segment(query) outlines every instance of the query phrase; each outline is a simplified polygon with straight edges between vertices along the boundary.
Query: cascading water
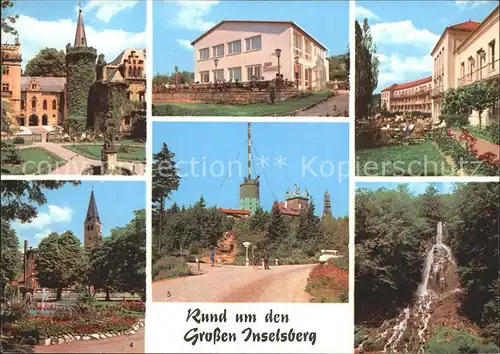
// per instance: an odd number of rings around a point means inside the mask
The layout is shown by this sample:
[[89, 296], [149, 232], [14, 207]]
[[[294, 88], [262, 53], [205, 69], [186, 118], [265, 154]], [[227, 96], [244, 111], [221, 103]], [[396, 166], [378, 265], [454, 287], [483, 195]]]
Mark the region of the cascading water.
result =
[[[428, 252], [424, 262], [421, 282], [418, 287], [415, 301], [413, 305], [403, 310], [396, 319], [396, 324], [390, 328], [387, 328], [377, 336], [377, 339], [385, 341], [383, 352], [417, 352], [422, 353], [425, 343], [429, 323], [432, 313], [432, 305], [442, 297], [451, 292], [454, 292], [458, 283], [455, 264], [450, 248], [443, 241], [443, 225], [440, 221], [437, 226], [437, 230], [435, 243]], [[407, 347], [411, 345], [411, 350]]]

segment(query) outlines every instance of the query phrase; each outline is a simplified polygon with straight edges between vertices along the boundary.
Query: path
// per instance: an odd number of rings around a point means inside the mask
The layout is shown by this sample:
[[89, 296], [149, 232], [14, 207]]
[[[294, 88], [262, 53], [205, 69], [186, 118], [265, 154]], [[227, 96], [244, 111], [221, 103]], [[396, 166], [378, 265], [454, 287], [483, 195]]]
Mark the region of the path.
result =
[[135, 335], [124, 335], [102, 340], [76, 341], [60, 345], [42, 346], [34, 346], [34, 353], [145, 353], [144, 328], [140, 328]]
[[[297, 115], [304, 116], [337, 116], [341, 113], [344, 118], [344, 112], [349, 110], [349, 91], [339, 91], [337, 95], [329, 98], [328, 100], [318, 104], [315, 106], [305, 110]], [[336, 106], [336, 110], [334, 110], [334, 106]]]
[[[42, 148], [60, 157], [66, 161], [66, 163], [51, 171], [50, 174], [57, 175], [81, 175], [83, 171], [94, 166], [98, 166], [102, 163], [98, 160], [91, 159], [76, 153], [68, 149], [64, 148], [63, 144], [48, 142], [37, 142], [32, 144], [19, 146], [18, 148], [21, 149], [36, 147]], [[122, 167], [134, 172], [137, 175], [143, 175], [145, 170], [145, 164], [128, 162], [118, 161], [117, 166]]]
[[[285, 265], [273, 267], [269, 270], [264, 270], [260, 267], [255, 270], [250, 266], [231, 266], [211, 267], [207, 264], [202, 264], [201, 269], [204, 274], [170, 279], [154, 282], [152, 286], [153, 296], [153, 301], [186, 302], [309, 302], [309, 294], [305, 292], [308, 276], [314, 265]], [[166, 293], [170, 292], [171, 296], [167, 298]]]
[[[482, 155], [487, 153], [490, 152], [494, 154], [495, 154], [497, 159], [500, 157], [500, 145], [498, 145], [480, 138], [474, 137], [478, 140], [477, 141], [475, 146], [478, 151], [478, 155]], [[458, 138], [461, 134], [461, 132], [456, 130], [451, 130], [452, 134], [458, 139]]]

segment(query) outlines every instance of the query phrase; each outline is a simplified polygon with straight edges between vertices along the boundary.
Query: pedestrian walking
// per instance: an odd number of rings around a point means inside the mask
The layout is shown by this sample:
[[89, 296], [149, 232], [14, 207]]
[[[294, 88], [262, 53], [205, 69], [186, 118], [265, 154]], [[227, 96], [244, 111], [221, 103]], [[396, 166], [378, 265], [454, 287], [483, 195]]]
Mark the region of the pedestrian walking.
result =
[[253, 258], [253, 269], [256, 270], [258, 265], [258, 255], [254, 253]]
[[212, 248], [210, 254], [210, 266], [213, 267], [215, 266], [215, 257], [214, 248]]
[[268, 261], [269, 263], [269, 252], [266, 250], [264, 250], [263, 256], [264, 264], [264, 268], [265, 270], [270, 269], [269, 266]]

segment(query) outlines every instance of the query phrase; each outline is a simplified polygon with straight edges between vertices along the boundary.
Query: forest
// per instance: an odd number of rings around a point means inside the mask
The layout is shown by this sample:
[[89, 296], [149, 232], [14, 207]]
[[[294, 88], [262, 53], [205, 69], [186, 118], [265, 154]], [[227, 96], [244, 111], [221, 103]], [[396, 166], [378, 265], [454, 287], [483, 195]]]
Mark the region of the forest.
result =
[[[426, 353], [498, 353], [500, 292], [499, 281], [499, 216], [500, 185], [493, 183], [457, 183], [451, 193], [440, 194], [435, 184], [430, 184], [422, 195], [412, 194], [408, 185], [400, 185], [394, 190], [382, 188], [377, 190], [360, 189], [356, 191], [355, 215], [356, 219], [355, 230], [356, 255], [355, 266], [355, 304], [356, 346], [360, 352], [374, 352], [391, 349], [400, 353], [403, 347], [412, 352], [422, 350]], [[436, 226], [441, 221], [445, 227], [443, 249], [449, 248], [454, 259], [450, 264], [458, 277], [458, 288], [445, 294], [435, 294], [430, 291], [425, 304], [429, 304], [427, 309], [412, 312], [415, 304], [419, 304], [417, 289], [423, 280], [424, 264], [429, 251], [437, 241]], [[402, 318], [407, 320], [400, 322], [406, 329], [401, 331], [399, 343], [383, 334], [383, 328], [392, 328]], [[422, 331], [417, 333], [409, 328], [421, 325], [417, 320], [424, 312], [428, 316]]]

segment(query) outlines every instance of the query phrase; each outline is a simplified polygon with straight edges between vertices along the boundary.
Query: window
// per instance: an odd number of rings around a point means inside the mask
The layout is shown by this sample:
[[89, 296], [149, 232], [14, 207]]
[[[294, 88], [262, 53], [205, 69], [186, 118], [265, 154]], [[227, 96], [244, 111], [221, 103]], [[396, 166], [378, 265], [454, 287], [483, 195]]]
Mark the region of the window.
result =
[[43, 110], [47, 110], [47, 100], [43, 100]]
[[199, 60], [208, 60], [209, 58], [209, 48], [204, 48], [199, 50]]
[[137, 70], [138, 77], [141, 78], [142, 78], [142, 68], [139, 67]]
[[208, 83], [210, 81], [209, 78], [209, 71], [203, 71], [199, 73], [200, 75], [200, 82], [203, 83]]
[[259, 50], [262, 48], [261, 37], [259, 34], [258, 36], [250, 37], [251, 38], [246, 38], [246, 51], [252, 51]]
[[131, 77], [132, 75], [132, 67], [129, 67], [128, 70], [128, 76]]
[[214, 77], [214, 81], [219, 82], [225, 81], [224, 80], [224, 69], [213, 70]]
[[233, 67], [235, 68], [230, 68], [228, 69], [229, 75], [229, 80], [233, 81], [237, 81], [241, 82], [242, 80], [242, 71], [241, 67]]
[[224, 55], [224, 46], [222, 43], [221, 45], [213, 46], [213, 57], [215, 58], [219, 57], [223, 57]]
[[495, 54], [495, 39], [488, 44], [489, 51], [490, 65], [490, 70], [495, 70], [495, 59], [496, 61]]
[[55, 110], [57, 109], [57, 101], [54, 99], [52, 102], [52, 109]]
[[135, 66], [133, 69], [133, 77], [137, 77], [137, 70]]
[[36, 97], [33, 97], [31, 101], [32, 105], [32, 109], [36, 109], [37, 102]]
[[255, 80], [259, 80], [261, 76], [261, 66], [259, 65], [256, 65], [252, 66], [248, 66], [247, 69], [247, 80], [250, 81]]
[[2, 83], [2, 91], [9, 91], [9, 83]]
[[310, 40], [306, 39], [305, 40], [305, 59], [307, 60], [311, 60], [312, 48], [312, 44]]
[[461, 77], [464, 77], [465, 75], [465, 64], [463, 61], [461, 64]]
[[295, 56], [302, 56], [302, 36], [298, 33], [294, 32], [293, 37], [294, 55]]
[[4, 75], [8, 75], [9, 73], [9, 66], [2, 66], [2, 72]]
[[241, 40], [236, 40], [238, 41], [229, 42], [228, 45], [228, 55], [241, 53]]

